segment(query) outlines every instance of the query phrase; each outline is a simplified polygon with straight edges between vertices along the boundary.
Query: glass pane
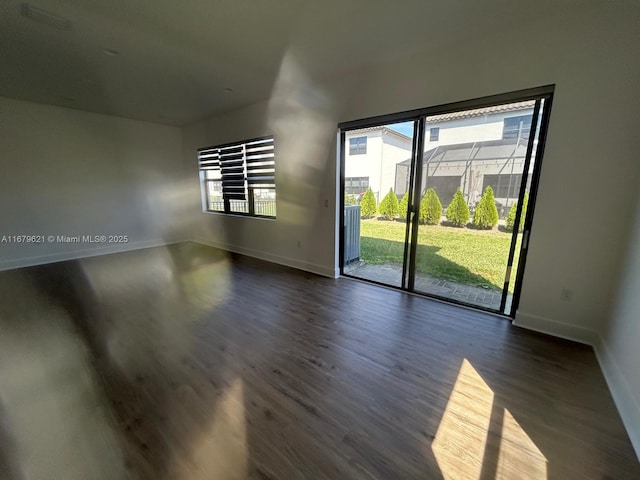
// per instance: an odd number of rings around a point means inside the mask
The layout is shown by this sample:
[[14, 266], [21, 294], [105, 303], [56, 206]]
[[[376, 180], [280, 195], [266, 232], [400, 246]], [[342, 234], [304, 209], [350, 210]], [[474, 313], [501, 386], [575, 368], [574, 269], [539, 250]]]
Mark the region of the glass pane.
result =
[[[529, 206], [529, 194], [531, 187], [531, 179], [534, 169], [543, 112], [546, 107], [544, 100], [542, 100], [534, 140], [533, 147], [525, 190], [521, 208], [519, 226], [515, 222], [519, 204], [517, 201], [512, 205], [505, 219], [505, 231], [516, 233], [516, 247], [514, 252], [514, 256], [511, 268], [507, 273], [509, 282], [504, 312], [509, 315], [513, 314], [513, 295], [516, 285], [518, 268], [521, 255], [524, 223]], [[527, 133], [528, 134], [531, 127], [531, 120], [529, 123]]]
[[414, 121], [384, 125], [346, 132], [345, 146], [345, 181], [344, 272], [349, 275], [397, 287], [401, 287], [405, 244], [407, 203], [402, 200], [408, 188], [414, 130]]
[[[504, 224], [519, 195], [522, 181], [529, 133], [535, 101], [526, 101], [427, 117], [425, 125], [425, 147], [422, 161], [421, 192], [418, 242], [416, 248], [415, 290], [444, 298], [499, 311], [501, 302], [512, 236]], [[437, 128], [438, 136], [430, 134]]]
[[254, 208], [254, 214], [260, 216], [276, 216], [276, 193], [275, 189], [252, 189]]
[[[224, 211], [224, 204], [222, 194], [222, 184], [221, 180], [206, 180], [207, 198], [207, 206], [208, 210], [213, 211]], [[214, 176], [208, 175], [207, 178], [213, 177]], [[207, 175], [208, 174], [212, 172], [207, 171]]]
[[235, 213], [249, 213], [248, 205], [248, 201], [246, 200], [241, 200], [233, 199], [229, 201], [230, 205], [230, 212]]

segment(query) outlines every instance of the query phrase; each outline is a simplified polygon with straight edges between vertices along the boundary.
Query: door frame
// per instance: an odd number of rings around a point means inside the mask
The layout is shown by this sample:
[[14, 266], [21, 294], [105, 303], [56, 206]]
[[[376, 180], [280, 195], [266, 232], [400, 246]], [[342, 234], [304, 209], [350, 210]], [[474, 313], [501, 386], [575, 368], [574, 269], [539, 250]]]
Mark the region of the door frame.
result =
[[[414, 164], [410, 170], [410, 193], [402, 277], [401, 286], [399, 287], [375, 281], [360, 279], [368, 282], [474, 309], [485, 311], [513, 319], [519, 304], [526, 261], [530, 239], [544, 151], [546, 141], [555, 85], [549, 85], [423, 108], [344, 122], [338, 124], [339, 197], [337, 204], [339, 205], [339, 250], [338, 255], [340, 275], [352, 278], [359, 278], [344, 273], [344, 233], [345, 165], [345, 143], [347, 131], [401, 122], [414, 122], [414, 132], [412, 158]], [[427, 293], [414, 291], [415, 265], [416, 248], [411, 248], [407, 239], [415, 245], [417, 241], [418, 231], [418, 222], [414, 217], [420, 185], [415, 179], [421, 177], [422, 161], [416, 161], [417, 155], [422, 155], [425, 131], [424, 127], [425, 117], [460, 111], [488, 107], [498, 104], [511, 103], [535, 99], [537, 105], [544, 99], [542, 115], [534, 116], [535, 120], [540, 119], [538, 141], [534, 157], [527, 156], [534, 164], [530, 183], [528, 207], [525, 217], [522, 241], [510, 312], [503, 312], [488, 308], [463, 302], [450, 298]], [[520, 187], [518, 211], [515, 225], [519, 225], [521, 210], [525, 189]], [[512, 261], [517, 237], [516, 231], [512, 238], [509, 257]], [[526, 182], [528, 174], [523, 176], [522, 185]], [[500, 308], [504, 309], [504, 294]], [[533, 145], [533, 134], [528, 149]]]

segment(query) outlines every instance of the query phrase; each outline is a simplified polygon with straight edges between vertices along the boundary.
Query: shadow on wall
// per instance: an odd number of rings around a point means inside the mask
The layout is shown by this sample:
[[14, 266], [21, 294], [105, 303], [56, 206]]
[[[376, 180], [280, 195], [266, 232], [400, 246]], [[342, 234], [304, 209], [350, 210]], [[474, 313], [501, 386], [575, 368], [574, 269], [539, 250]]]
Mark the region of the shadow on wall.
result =
[[320, 80], [305, 71], [303, 63], [298, 57], [295, 41], [282, 59], [279, 73], [268, 105], [267, 124], [276, 137], [278, 158], [276, 175], [278, 202], [278, 228], [291, 232], [292, 244], [284, 248], [282, 252], [290, 252], [297, 239], [304, 239], [299, 259], [313, 264], [334, 265], [335, 226], [336, 212], [335, 206], [337, 161], [336, 152], [337, 120], [348, 104], [349, 94], [355, 82], [344, 83], [341, 89], [332, 88], [330, 94], [325, 80]]

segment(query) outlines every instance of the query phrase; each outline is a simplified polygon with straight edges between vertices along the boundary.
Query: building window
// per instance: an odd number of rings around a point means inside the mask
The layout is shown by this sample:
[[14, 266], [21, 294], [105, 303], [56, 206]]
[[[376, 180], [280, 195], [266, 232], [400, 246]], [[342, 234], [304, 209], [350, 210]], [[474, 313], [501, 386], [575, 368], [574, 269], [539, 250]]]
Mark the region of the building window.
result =
[[431, 127], [429, 131], [429, 141], [434, 142], [439, 140], [439, 127]]
[[358, 195], [363, 194], [369, 187], [369, 177], [345, 177], [345, 194]]
[[274, 137], [270, 136], [236, 143], [198, 149], [198, 158], [204, 211], [276, 218], [276, 208]]
[[519, 173], [515, 174], [485, 174], [483, 177], [483, 191], [487, 186], [491, 186], [494, 192], [494, 197], [496, 198], [512, 200], [517, 200], [519, 193], [522, 180], [522, 174]]
[[532, 114], [520, 116], [505, 118], [503, 128], [503, 138], [517, 138], [528, 139], [531, 127], [532, 119]]
[[349, 139], [349, 155], [362, 155], [367, 153], [367, 137], [357, 137]]

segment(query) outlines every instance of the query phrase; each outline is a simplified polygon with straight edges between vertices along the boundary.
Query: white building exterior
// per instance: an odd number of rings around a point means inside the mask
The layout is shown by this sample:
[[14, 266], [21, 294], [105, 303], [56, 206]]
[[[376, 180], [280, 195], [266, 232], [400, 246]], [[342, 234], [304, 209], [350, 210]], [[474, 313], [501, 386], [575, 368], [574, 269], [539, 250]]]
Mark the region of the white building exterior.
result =
[[400, 162], [405, 160], [411, 155], [412, 142], [411, 138], [385, 126], [348, 131], [346, 135], [345, 147], [345, 186], [347, 194], [359, 195], [365, 192], [367, 188], [371, 188], [378, 202], [394, 187], [396, 166]]
[[[480, 141], [499, 140], [503, 138], [505, 123], [505, 119], [516, 119], [520, 117], [533, 116], [534, 101], [527, 101], [503, 105], [427, 117], [425, 144], [425, 152], [441, 145], [448, 145]], [[431, 140], [430, 131], [435, 128], [439, 130], [437, 140]]]
[[[505, 215], [518, 197], [521, 183], [534, 103], [529, 101], [427, 117], [423, 160], [422, 189], [435, 188], [444, 206], [448, 205], [457, 188], [461, 188], [469, 205], [473, 207], [479, 199], [486, 186], [492, 186], [501, 216]], [[392, 188], [400, 198], [406, 191], [408, 186], [412, 139], [386, 126], [349, 131], [346, 136], [345, 155], [345, 185], [347, 194], [360, 194], [370, 185], [378, 201]], [[362, 147], [366, 143], [366, 152]]]

